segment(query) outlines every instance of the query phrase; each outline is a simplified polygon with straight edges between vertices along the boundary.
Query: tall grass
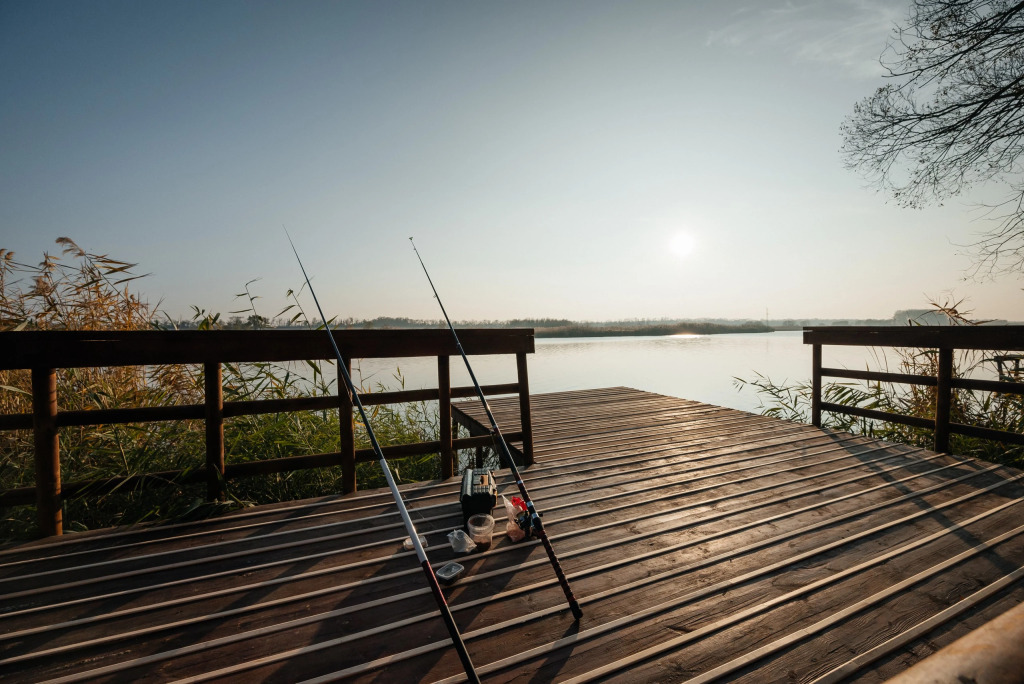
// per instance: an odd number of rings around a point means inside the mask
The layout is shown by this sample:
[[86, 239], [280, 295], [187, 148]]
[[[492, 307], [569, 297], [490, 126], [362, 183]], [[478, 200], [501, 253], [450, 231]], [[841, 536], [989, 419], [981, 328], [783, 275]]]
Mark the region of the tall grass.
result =
[[[827, 402], [934, 420], [937, 387], [874, 382], [829, 382], [822, 386], [822, 400]], [[950, 421], [958, 423], [1018, 433], [1024, 432], [1024, 396], [1020, 395], [953, 389], [951, 398]], [[754, 379], [736, 379], [737, 387], [750, 386], [757, 392], [763, 414], [799, 422], [810, 422], [811, 383], [781, 384], [758, 374]], [[934, 430], [823, 411], [822, 426], [929, 449], [934, 447]], [[905, 374], [938, 376], [938, 352], [932, 349], [894, 349], [888, 354], [874, 351], [875, 365], [882, 370]], [[1024, 447], [1016, 446], [954, 434], [950, 436], [950, 452], [1024, 468]], [[992, 375], [997, 351], [983, 352], [962, 349], [954, 355], [954, 377], [964, 377]], [[946, 314], [953, 325], [979, 325], [969, 315], [958, 310], [960, 302], [933, 304], [936, 311]]]
[[[60, 238], [61, 256], [45, 254], [41, 263], [32, 265], [18, 261], [12, 252], [0, 249], [0, 330], [143, 330], [161, 326], [161, 312], [131, 289], [136, 265], [83, 250], [68, 238]], [[175, 520], [210, 515], [226, 509], [341, 492], [341, 467], [327, 467], [229, 480], [226, 502], [205, 502], [205, 485], [169, 482], [164, 486], [79, 496], [64, 503], [65, 531], [75, 531], [155, 520]], [[64, 482], [203, 467], [205, 449], [203, 421], [163, 422], [66, 428], [60, 429], [61, 477]], [[58, 371], [58, 405], [61, 411], [127, 407], [165, 406], [202, 403], [204, 379], [201, 365], [64, 369]], [[225, 460], [234, 462], [338, 451], [339, 412], [326, 410], [235, 417], [225, 420]], [[309, 361], [301, 374], [293, 366], [269, 363], [223, 364], [224, 400], [259, 400], [335, 394], [337, 389], [333, 363]], [[370, 410], [370, 421], [382, 444], [436, 440], [438, 418], [432, 404], [420, 403], [396, 407], [376, 406]], [[32, 431], [0, 431], [0, 490], [34, 485]], [[0, 371], [0, 412], [6, 414], [31, 412], [29, 371]], [[0, 521], [0, 540], [20, 539], [34, 535], [34, 507], [5, 508]], [[440, 477], [438, 454], [396, 460], [392, 465], [396, 480], [409, 481]], [[384, 476], [375, 462], [357, 464], [357, 480], [361, 488], [384, 486]], [[267, 319], [257, 313], [251, 280], [240, 295], [251, 328], [260, 329]], [[194, 320], [200, 330], [220, 328], [220, 315], [194, 306]], [[312, 327], [300, 304], [299, 293], [288, 291], [284, 313]], [[369, 446], [364, 425], [356, 423], [356, 448]]]

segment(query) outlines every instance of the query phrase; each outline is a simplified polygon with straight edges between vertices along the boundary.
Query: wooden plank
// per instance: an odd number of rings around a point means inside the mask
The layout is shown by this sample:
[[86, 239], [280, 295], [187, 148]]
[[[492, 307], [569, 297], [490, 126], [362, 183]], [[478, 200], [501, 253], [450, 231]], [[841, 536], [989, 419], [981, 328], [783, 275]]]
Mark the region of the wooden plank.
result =
[[[637, 456], [627, 452], [622, 455], [603, 455], [597, 460], [589, 459], [585, 468], [588, 473], [628, 465], [634, 469], [639, 462]], [[689, 454], [710, 454], [709, 458], [718, 452], [706, 446], [683, 448], [683, 441], [680, 447], [667, 447], [655, 452], [645, 452], [644, 461], [659, 460], [676, 457], [681, 458]], [[743, 431], [735, 431], [736, 442], [729, 445], [729, 453], [745, 450], [756, 454], [759, 447], [763, 448], [768, 444], [779, 439], [775, 436], [767, 441], [760, 439], [742, 441]], [[406, 485], [407, 493], [416, 493], [416, 491], [447, 491], [447, 496], [453, 496], [458, 488], [458, 482], [447, 485], [429, 483]], [[531, 481], [539, 481], [552, 478], [565, 471], [566, 466], [540, 466], [531, 471]], [[291, 503], [278, 506], [289, 506], [288, 510], [296, 513], [304, 508], [320, 509], [327, 507], [342, 506], [336, 499], [328, 498], [327, 500], [308, 503]], [[262, 514], [259, 511], [273, 512], [274, 507], [263, 506], [258, 511], [242, 512], [227, 516], [226, 520], [236, 520]], [[218, 525], [220, 518], [187, 524], [188, 527], [209, 526]], [[115, 539], [127, 535], [138, 535], [145, 530], [124, 531], [104, 536]], [[89, 536], [77, 535], [68, 543], [75, 543], [89, 540]], [[407, 495], [407, 500], [412, 504], [424, 500], [422, 496], [413, 496]], [[390, 497], [382, 494], [378, 497], [390, 504]], [[375, 495], [361, 495], [358, 499], [372, 499]], [[346, 501], [356, 501], [349, 497]], [[183, 525], [174, 525], [175, 528]], [[621, 462], [620, 466], [615, 464]], [[818, 439], [822, 438], [819, 434]]]
[[25, 413], [23, 414], [14, 414], [0, 415], [0, 430], [14, 430], [18, 429], [25, 430], [30, 430], [33, 426], [33, 418], [31, 413]]
[[[933, 654], [944, 644], [949, 644], [1009, 610], [1024, 604], [1024, 587], [1019, 582], [996, 592], [983, 603], [954, 620], [943, 624], [929, 631], [927, 623], [919, 623], [925, 630], [924, 634], [891, 652], [845, 679], [845, 681], [862, 682], [867, 679], [871, 681], [885, 681], [904, 672], [908, 667]], [[887, 630], [887, 635], [892, 635], [892, 630]]]
[[822, 402], [821, 409], [839, 413], [843, 413], [860, 417], [907, 425], [920, 428], [935, 429], [935, 421], [913, 416], [908, 416], [851, 406]]
[[[220, 362], [272, 362], [334, 359], [333, 347], [320, 330], [216, 330], [212, 331], [34, 331], [0, 332], [0, 369], [20, 369], [52, 364], [62, 368], [93, 366], [105, 367], [136, 365], [190, 364]], [[344, 358], [391, 358], [458, 354], [450, 333], [441, 329], [404, 329], [399, 331], [375, 330], [336, 330], [332, 333]], [[459, 335], [468, 355], [534, 353], [533, 329], [462, 329]]]
[[338, 397], [339, 401], [338, 413], [339, 417], [339, 448], [342, 471], [342, 492], [349, 495], [357, 490], [356, 465], [357, 461], [355, 439], [355, 424], [353, 391], [349, 391], [346, 376], [351, 380], [351, 358], [342, 357], [336, 372], [336, 380], [339, 391]]
[[[611, 632], [613, 641], [617, 638], [616, 636], [619, 625], [612, 623], [602, 625], [601, 632]], [[811, 556], [816, 555], [824, 550], [817, 544], [812, 543], [808, 545], [808, 551], [803, 555]], [[779, 549], [783, 549], [786, 547], [774, 540], [768, 540], [762, 546], [770, 548], [776, 553]], [[651, 582], [651, 577], [644, 577], [637, 586], [644, 586], [643, 592], [642, 596], [651, 596], [650, 589], [645, 587]], [[674, 567], [666, 573], [664, 579], [669, 579], [683, 573], [678, 567]], [[755, 568], [757, 573], [764, 574], [770, 572], [770, 570], [760, 567], [756, 561], [750, 567]], [[620, 581], [611, 585], [617, 587], [611, 593], [619, 593], [622, 589], [622, 582]], [[712, 610], [711, 614], [716, 614], [722, 610], [720, 602]], [[899, 529], [906, 521], [901, 519], [897, 524], [887, 526]], [[877, 534], [877, 530], [868, 530], [862, 536], [872, 536]], [[576, 637], [569, 637], [565, 643], [576, 643], [580, 640]], [[587, 604], [598, 597], [594, 594], [590, 594], [587, 600]], [[593, 612], [593, 607], [589, 604], [587, 610], [588, 618]], [[524, 670], [520, 670], [520, 672], [533, 672], [533, 667], [527, 666]], [[915, 512], [918, 517], [925, 515], [919, 508]], [[529, 658], [532, 654], [526, 653], [519, 656], [521, 660], [525, 657]], [[546, 645], [545, 648], [557, 647], [557, 643]], [[668, 586], [673, 586], [678, 588], [678, 582], [671, 582]], [[836, 543], [841, 545], [847, 542], [841, 538]], [[787, 563], [795, 562], [799, 559], [786, 559]], [[686, 573], [691, 572], [692, 568], [684, 568]], [[626, 606], [635, 602], [631, 600], [627, 600]], [[473, 639], [472, 631], [468, 636]], [[562, 663], [561, 659], [555, 662]], [[564, 670], [559, 671], [564, 675]], [[582, 662], [587, 663], [586, 658]], [[702, 583], [696, 582], [697, 586]], [[699, 564], [705, 561], [698, 561]], [[585, 637], [589, 639], [591, 635]], [[891, 519], [886, 522], [892, 522]]]
[[534, 465], [535, 457], [533, 444], [534, 440], [532, 425], [532, 413], [530, 405], [527, 358], [525, 353], [520, 352], [516, 354], [517, 364], [517, 376], [519, 388], [519, 406], [520, 428], [523, 434], [523, 450], [524, 464], [528, 467]]
[[938, 370], [934, 425], [934, 450], [938, 452], [949, 452], [950, 418], [952, 399], [951, 381], [953, 376], [953, 360], [954, 350], [949, 347], [943, 347], [938, 350]]
[[812, 384], [811, 391], [811, 424], [815, 427], [821, 428], [822, 374], [823, 376], [822, 361], [822, 346], [819, 342], [812, 345]]
[[[806, 647], [787, 655], [786, 660], [797, 663], [809, 663], [815, 663], [808, 676], [815, 676], [814, 684], [835, 683], [848, 678], [881, 659], [904, 649], [918, 639], [954, 620], [961, 622], [979, 607], [983, 610], [992, 597], [1002, 594], [1008, 589], [1016, 591], [1019, 603], [1024, 597], [1024, 586], [1013, 587], [1024, 578], [1024, 567], [1018, 567], [941, 611], [930, 615], [924, 614], [919, 621], [894, 625], [867, 624], [875, 621], [872, 615], [860, 615], [849, 621], [845, 629], [833, 629], [827, 636], [828, 643], [838, 645], [847, 633], [870, 640], [872, 647], [860, 649], [860, 653], [852, 658], [847, 658], [844, 652], [841, 657], [823, 662], [818, 658], [811, 660], [806, 652]], [[983, 570], [995, 567], [990, 561]], [[826, 649], [833, 652], [842, 647]], [[939, 600], [950, 600], [947, 595]], [[775, 665], [785, 665], [777, 660]], [[998, 615], [1003, 611], [999, 610], [993, 616]]]
[[[48, 634], [52, 639], [53, 631], [53, 630], [48, 630]], [[301, 597], [297, 597], [296, 601], [297, 600], [302, 600]], [[240, 588], [240, 591], [243, 591], [243, 588]], [[203, 605], [207, 605], [204, 601]], [[731, 533], [731, 529], [730, 531], [727, 533]], [[622, 558], [620, 558], [620, 561], [622, 561]], [[55, 626], [53, 629], [57, 629]]]
[[204, 363], [204, 405], [205, 409], [204, 422], [205, 429], [207, 501], [214, 501], [225, 497], [224, 479], [226, 475], [224, 433], [224, 400], [222, 367], [221, 363], [216, 361]]
[[[555, 522], [564, 524], [568, 520], [572, 519], [574, 517], [579, 518], [580, 515], [566, 517], [564, 516]], [[606, 508], [601, 508], [591, 513], [592, 516], [599, 513], [603, 515], [608, 512]], [[664, 496], [651, 499], [649, 494], [646, 499], [653, 501], [666, 498]], [[576, 507], [571, 504], [567, 504], [562, 506], [556, 506], [553, 508]], [[252, 540], [250, 536], [242, 540], [248, 542]], [[319, 529], [327, 529], [322, 524]], [[38, 570], [34, 570], [32, 574], [38, 574]], [[724, 498], [727, 499], [732, 498], [730, 495]], [[270, 536], [279, 536], [279, 532], [278, 534]], [[418, 510], [423, 510], [422, 508]]]
[[163, 421], [205, 419], [205, 405], [196, 405], [184, 405], [117, 409], [104, 409], [65, 411], [59, 412], [56, 417], [58, 427], [135, 423]]
[[823, 376], [881, 382], [911, 384], [925, 386], [937, 386], [937, 377], [919, 375], [884, 372], [831, 368], [821, 368], [821, 375]]
[[[58, 412], [56, 420], [59, 427], [202, 419], [206, 416], [203, 404], [187, 405], [69, 411]], [[224, 418], [296, 411], [331, 410], [340, 408], [344, 400], [336, 395], [325, 396], [224, 402]], [[438, 400], [438, 389], [420, 389], [389, 392], [375, 392], [359, 393], [364, 406]], [[32, 414], [0, 416], [0, 430], [11, 429], [28, 429], [32, 427]], [[516, 383], [482, 386], [487, 396], [517, 393], [519, 387]], [[453, 398], [475, 396], [475, 387], [457, 387], [451, 389]]]
[[1002, 393], [1017, 394], [1024, 394], [1024, 383], [1018, 382], [992, 381], [969, 379], [971, 378], [951, 378], [951, 386], [955, 388]]
[[33, 419], [34, 458], [37, 523], [38, 531], [41, 536], [62, 535], [62, 496], [59, 441], [56, 419], [58, 412], [56, 378], [56, 371], [52, 368], [33, 368], [31, 376]]
[[[488, 552], [456, 557], [446, 543], [446, 532], [461, 523], [457, 479], [401, 487], [436, 566], [456, 558], [468, 569], [445, 593], [477, 667], [491, 681], [585, 678], [634, 654], [652, 650], [652, 657], [605, 674], [620, 682], [697, 677], [725, 668], [730, 679], [758, 681], [814, 677], [906, 631], [909, 647], [944, 643], [955, 618], [915, 631], [944, 610], [943, 602], [987, 590], [976, 609], [1001, 605], [1021, 584], [1002, 580], [1024, 563], [1024, 532], [993, 542], [1019, 524], [1024, 487], [1014, 469], [620, 388], [531, 396], [537, 464], [523, 471], [569, 579], [583, 604], [585, 618], [575, 625], [538, 542], [509, 543], [499, 530]], [[457, 681], [462, 673], [411, 552], [401, 549], [405, 532], [385, 492], [362, 492], [239, 512], [221, 519], [98, 534], [0, 550], [0, 677], [26, 681], [63, 677], [113, 681], [147, 678], [222, 681], [335, 678], [351, 681]], [[519, 410], [517, 397], [494, 400], [511, 424]], [[892, 669], [895, 651], [857, 670]], [[507, 472], [497, 472], [501, 492], [514, 490]], [[930, 576], [904, 586], [898, 583], [927, 570]]]
[[957, 423], [950, 423], [950, 431], [954, 433], [1009, 444], [1024, 445], [1024, 434], [961, 424]]
[[1024, 326], [1001, 326], [849, 326], [805, 327], [803, 331], [803, 340], [805, 344], [861, 346], [882, 346], [916, 348], [937, 348], [944, 347], [960, 349], [1024, 351]]
[[[821, 587], [825, 587], [843, 578], [871, 568], [881, 562], [942, 537], [951, 536], [961, 525], [943, 527], [933, 534], [866, 559], [840, 572], [834, 572], [809, 583], [798, 582], [798, 588], [787, 592], [784, 585], [763, 585], [746, 590], [755, 598], [754, 604], [741, 604], [730, 610], [720, 598], [711, 612], [697, 614], [699, 621], [689, 621], [685, 628], [667, 631], [657, 623], [667, 624], [665, 612], [693, 602], [695, 598], [714, 595], [727, 588], [740, 587], [749, 582], [748, 576], [764, 575], [792, 564], [799, 558], [811, 558], [823, 551], [821, 547], [804, 552], [801, 556], [786, 558], [770, 566], [757, 568], [750, 573], [727, 579], [715, 585], [699, 588], [671, 601], [671, 605], [653, 605], [645, 612], [656, 620], [645, 621], [643, 629], [625, 633], [620, 626], [629, 623], [622, 619], [601, 626], [602, 633], [610, 633], [611, 637], [598, 640], [591, 650], [600, 649], [605, 664], [597, 667], [590, 665], [578, 676], [565, 681], [582, 682], [628, 670], [630, 681], [642, 681], [652, 677], [644, 664], [661, 654], [677, 651], [685, 645], [700, 642], [731, 626], [736, 625], [778, 606], [784, 606]], [[704, 642], [701, 649], [705, 659], [720, 661], [723, 653], [722, 644], [729, 643], [736, 648], [736, 637], [727, 642], [720, 640], [714, 645]], [[562, 640], [566, 645], [594, 639], [584, 631]], [[1012, 531], [1013, 535], [1024, 534], [1024, 526]], [[628, 620], [635, 620], [637, 615], [629, 615]]]
[[451, 402], [450, 357], [441, 355], [437, 358], [438, 378], [438, 430], [440, 443], [441, 473], [442, 480], [452, 477], [455, 471], [455, 454], [453, 444], [452, 426], [453, 424]]

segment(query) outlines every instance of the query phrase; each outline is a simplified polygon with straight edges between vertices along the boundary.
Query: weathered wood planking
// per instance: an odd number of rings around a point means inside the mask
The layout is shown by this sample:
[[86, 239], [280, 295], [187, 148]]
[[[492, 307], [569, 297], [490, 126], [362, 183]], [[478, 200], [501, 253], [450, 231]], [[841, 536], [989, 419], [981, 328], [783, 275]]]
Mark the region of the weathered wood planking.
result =
[[[531, 398], [537, 464], [523, 473], [585, 614], [574, 624], [542, 548], [535, 541], [514, 545], [499, 535], [489, 552], [459, 557], [468, 573], [446, 593], [477, 668], [487, 681], [713, 681], [882, 680], [1024, 599], [1024, 520], [1019, 471], [624, 388], [537, 395]], [[400, 548], [405, 534], [387, 490], [259, 507], [207, 521], [76, 535], [0, 549], [0, 678], [12, 681], [334, 681], [460, 681], [461, 669], [412, 554]], [[402, 487], [435, 566], [453, 558], [444, 535], [461, 522], [457, 479]], [[503, 432], [518, 430], [519, 399], [491, 402]], [[483, 418], [478, 403], [456, 404], [464, 419]], [[516, 490], [504, 471], [498, 479], [505, 494]]]

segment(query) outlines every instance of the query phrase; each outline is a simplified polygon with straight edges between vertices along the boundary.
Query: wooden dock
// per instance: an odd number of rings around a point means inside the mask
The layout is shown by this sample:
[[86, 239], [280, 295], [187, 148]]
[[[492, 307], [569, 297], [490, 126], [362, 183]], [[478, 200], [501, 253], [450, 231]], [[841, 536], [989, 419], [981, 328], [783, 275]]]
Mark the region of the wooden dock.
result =
[[[468, 572], [445, 592], [478, 670], [487, 682], [594, 681], [882, 681], [1024, 600], [1024, 483], [1014, 469], [624, 388], [536, 395], [532, 399], [536, 464], [522, 473], [585, 615], [574, 623], [542, 549], [536, 541], [513, 544], [499, 534], [489, 551], [458, 557]], [[7, 681], [289, 681], [460, 682], [463, 673], [412, 552], [401, 548], [405, 533], [386, 489], [253, 508], [208, 521], [71, 535], [0, 549], [0, 679]], [[455, 558], [445, 534], [461, 523], [457, 479], [402, 487], [435, 567]], [[518, 431], [518, 398], [491, 402], [504, 431]], [[463, 419], [481, 418], [478, 404], [458, 404]], [[516, 493], [506, 471], [499, 472], [500, 492]]]

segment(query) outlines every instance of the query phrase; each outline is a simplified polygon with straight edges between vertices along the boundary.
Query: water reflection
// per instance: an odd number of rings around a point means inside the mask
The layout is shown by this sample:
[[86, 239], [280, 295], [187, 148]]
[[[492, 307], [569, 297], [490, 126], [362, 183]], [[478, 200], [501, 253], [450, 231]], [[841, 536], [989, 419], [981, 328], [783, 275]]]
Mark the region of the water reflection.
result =
[[[753, 379], [758, 372], [778, 382], [800, 382], [809, 380], [811, 372], [811, 348], [803, 344], [801, 331], [760, 334], [682, 335], [646, 337], [543, 338], [536, 341], [536, 353], [528, 356], [530, 388], [533, 393], [615, 386], [620, 385], [750, 411], [757, 410], [757, 396], [749, 387], [737, 392], [733, 378]], [[375, 387], [379, 383], [394, 390], [398, 384], [393, 376], [398, 370], [404, 378], [406, 389], [437, 387], [437, 366], [434, 358], [409, 358], [405, 359], [366, 359], [357, 363], [365, 385]], [[470, 356], [474, 370], [482, 385], [514, 382], [516, 378], [515, 358], [510, 356]], [[870, 357], [868, 349], [829, 347], [824, 350], [824, 365], [864, 368]], [[459, 359], [452, 359], [452, 386], [470, 385], [470, 380]]]

